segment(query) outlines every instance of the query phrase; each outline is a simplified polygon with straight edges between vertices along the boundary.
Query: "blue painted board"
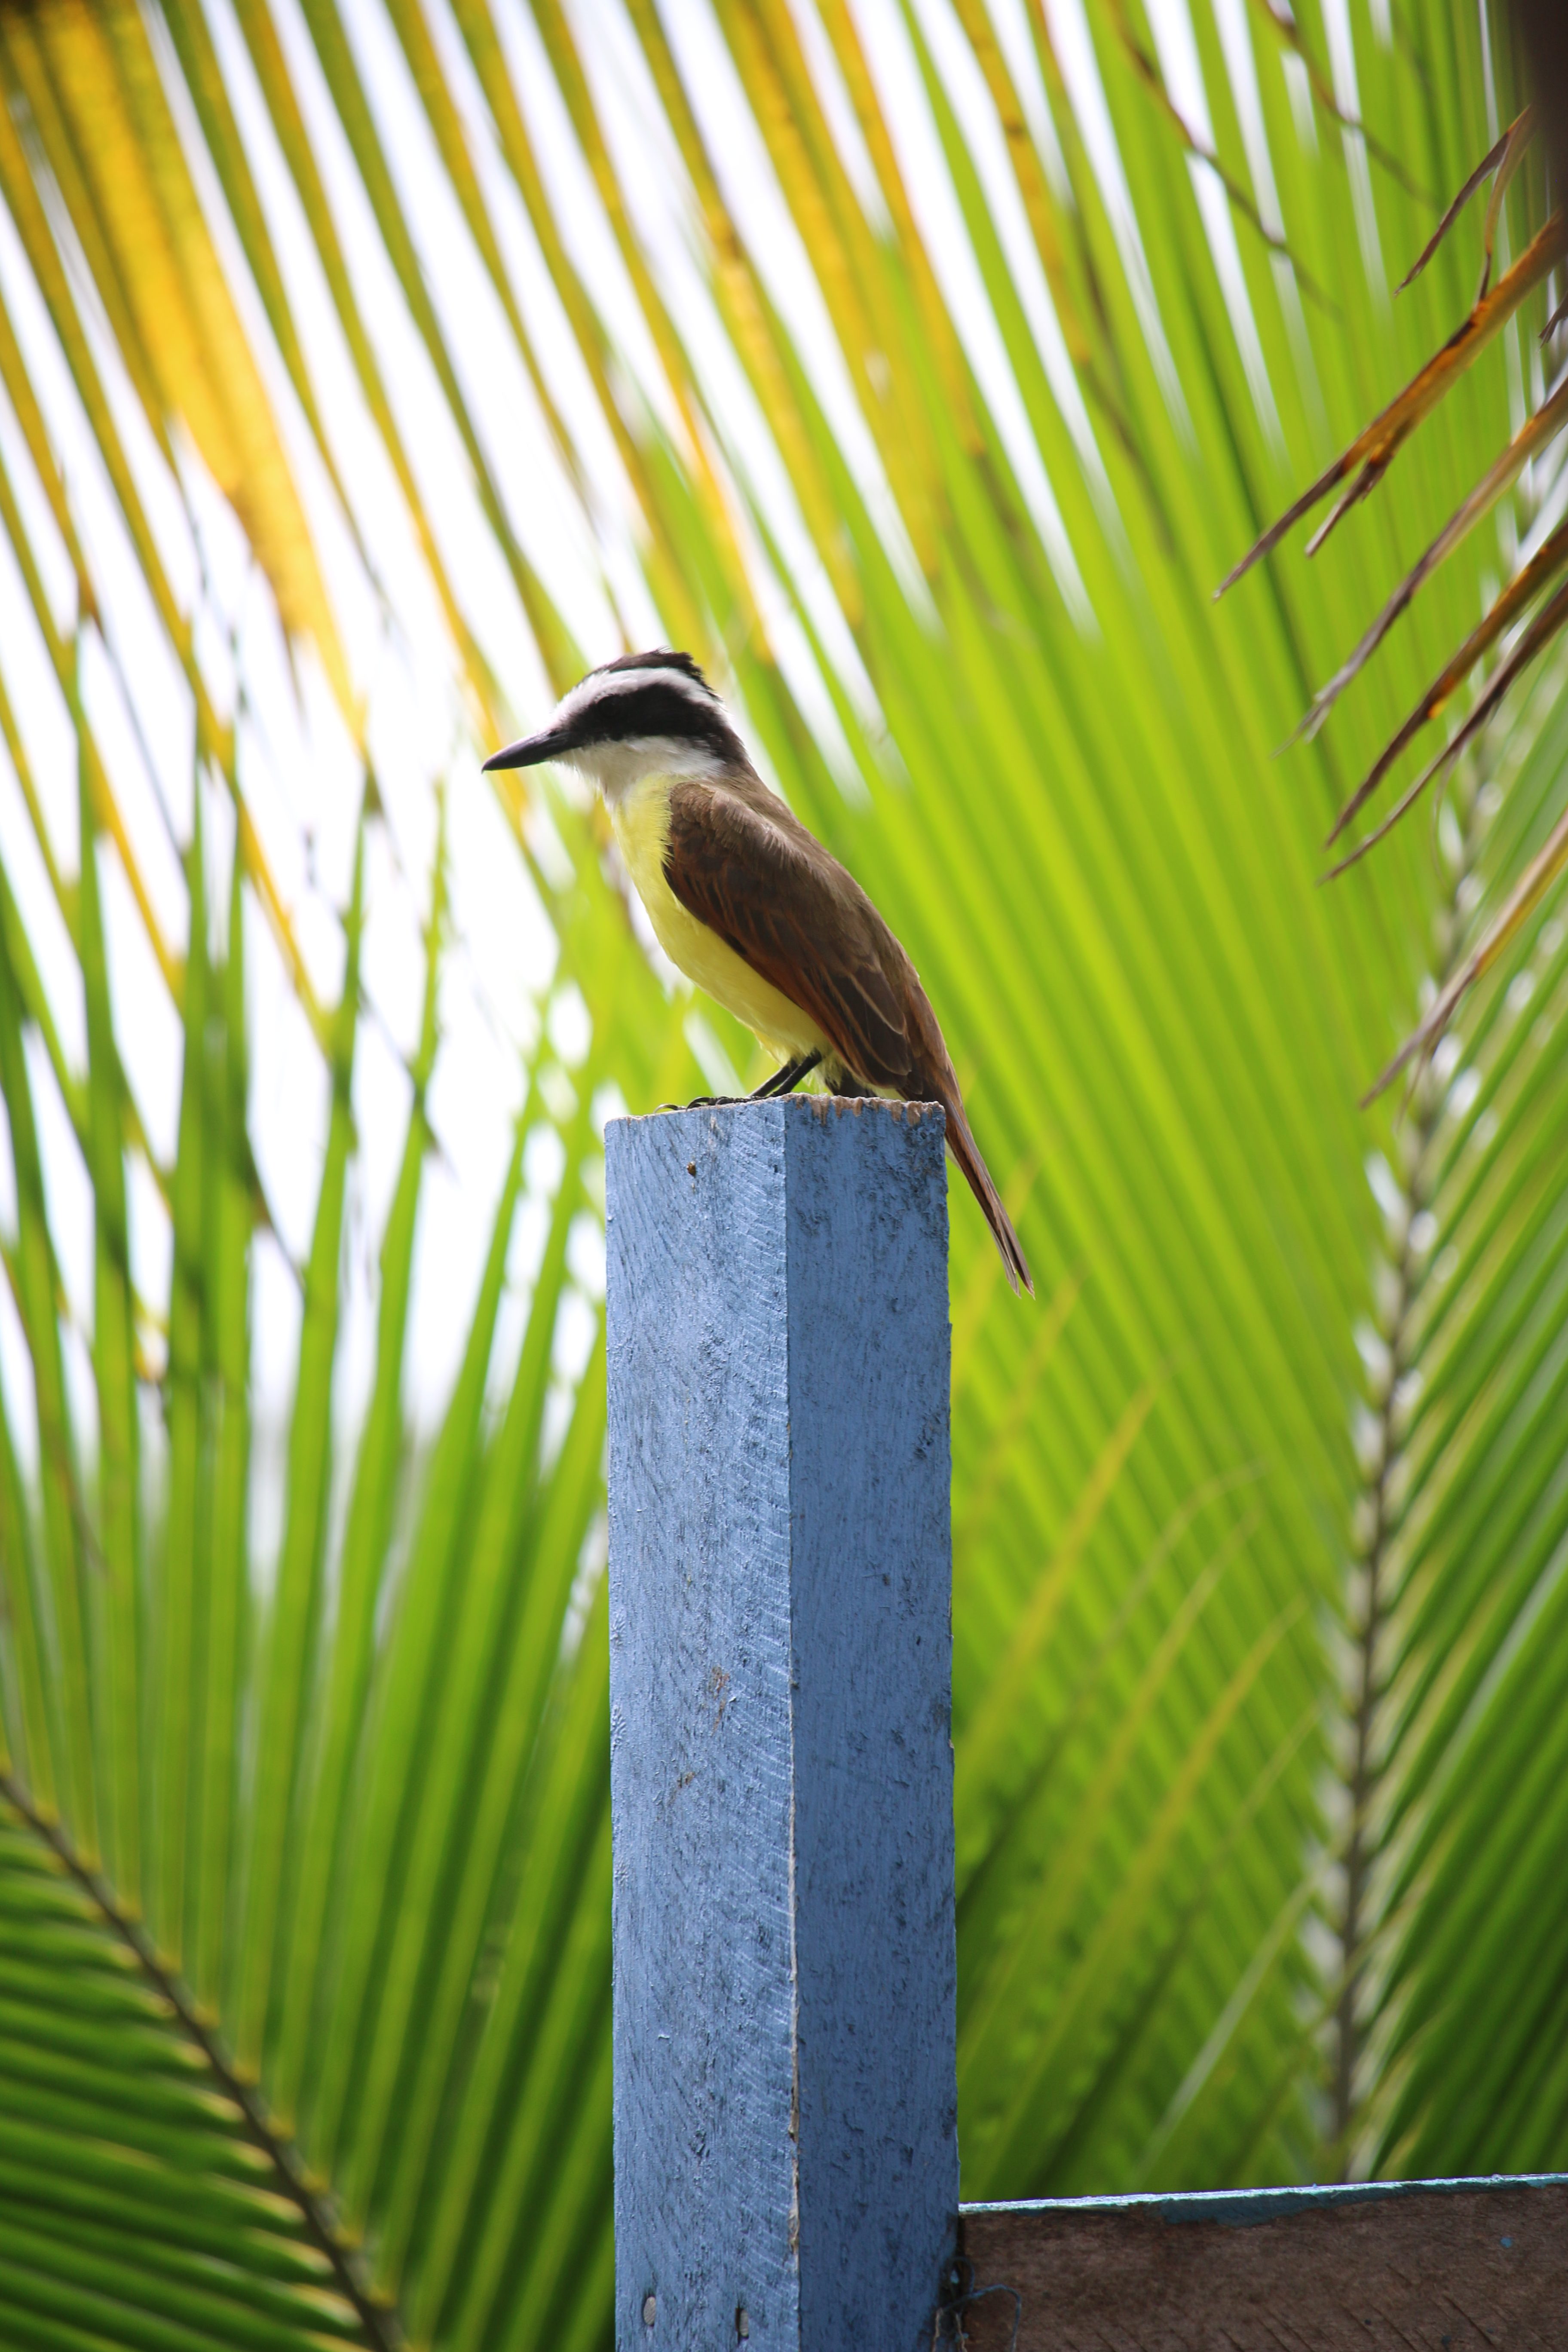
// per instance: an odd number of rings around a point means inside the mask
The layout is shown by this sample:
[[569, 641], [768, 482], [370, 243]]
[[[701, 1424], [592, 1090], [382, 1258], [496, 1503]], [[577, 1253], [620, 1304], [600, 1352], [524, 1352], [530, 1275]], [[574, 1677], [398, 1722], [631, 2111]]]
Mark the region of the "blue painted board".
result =
[[606, 1137], [616, 2284], [616, 2342], [622, 2352], [717, 2352], [742, 2340], [770, 2352], [925, 2352], [956, 2214], [955, 1971], [951, 1738], [951, 1569], [946, 1192], [941, 1110], [796, 1097], [613, 1123]]

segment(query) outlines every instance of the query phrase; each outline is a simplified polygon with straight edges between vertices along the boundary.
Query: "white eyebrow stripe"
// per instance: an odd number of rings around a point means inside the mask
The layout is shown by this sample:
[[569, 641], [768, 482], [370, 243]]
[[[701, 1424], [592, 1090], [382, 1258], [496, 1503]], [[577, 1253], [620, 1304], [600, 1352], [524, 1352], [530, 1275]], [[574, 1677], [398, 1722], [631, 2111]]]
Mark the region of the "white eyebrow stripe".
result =
[[625, 693], [644, 691], [652, 687], [673, 687], [697, 708], [726, 716], [718, 697], [682, 672], [656, 666], [609, 674], [592, 673], [569, 690], [558, 706], [553, 719], [558, 722], [578, 717], [599, 702]]

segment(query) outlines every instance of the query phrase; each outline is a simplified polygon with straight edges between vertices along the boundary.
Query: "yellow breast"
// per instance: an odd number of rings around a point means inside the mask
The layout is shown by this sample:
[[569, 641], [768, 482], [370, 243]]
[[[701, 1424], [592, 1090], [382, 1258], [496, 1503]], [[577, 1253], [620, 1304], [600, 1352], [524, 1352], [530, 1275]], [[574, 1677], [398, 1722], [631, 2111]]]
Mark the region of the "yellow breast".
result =
[[827, 1048], [827, 1041], [809, 1016], [754, 971], [715, 932], [690, 914], [675, 896], [665, 877], [664, 861], [668, 835], [671, 778], [656, 774], [640, 779], [608, 803], [615, 837], [661, 947], [679, 970], [755, 1033], [763, 1045], [782, 1061]]

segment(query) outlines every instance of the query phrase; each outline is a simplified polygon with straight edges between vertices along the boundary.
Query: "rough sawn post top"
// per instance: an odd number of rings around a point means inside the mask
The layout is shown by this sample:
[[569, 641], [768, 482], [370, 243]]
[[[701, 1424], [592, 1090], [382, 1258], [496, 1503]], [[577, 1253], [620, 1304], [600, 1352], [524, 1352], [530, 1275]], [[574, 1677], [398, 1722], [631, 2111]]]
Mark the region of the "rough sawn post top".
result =
[[618, 2352], [719, 2352], [743, 2340], [757, 2352], [924, 2352], [952, 2238], [958, 2197], [951, 1705], [951, 1558], [946, 1189], [940, 1108], [803, 1097], [614, 1122], [606, 1134], [616, 2295]]

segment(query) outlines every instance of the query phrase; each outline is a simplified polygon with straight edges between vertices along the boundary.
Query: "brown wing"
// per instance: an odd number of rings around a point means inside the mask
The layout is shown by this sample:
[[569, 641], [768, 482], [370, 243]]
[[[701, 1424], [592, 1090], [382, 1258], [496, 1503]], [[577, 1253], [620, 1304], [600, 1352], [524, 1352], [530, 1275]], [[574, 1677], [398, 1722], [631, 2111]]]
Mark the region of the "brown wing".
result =
[[780, 803], [777, 817], [724, 787], [688, 781], [673, 788], [664, 873], [675, 896], [689, 911], [720, 935], [746, 963], [817, 1023], [847, 1068], [869, 1084], [905, 1090], [921, 1074], [920, 1040], [910, 1033], [917, 1004], [935, 1029], [909, 959], [858, 884]]
[[817, 1023], [846, 1070], [870, 1086], [889, 1087], [909, 1100], [942, 1102], [946, 1115], [948, 1144], [988, 1219], [1013, 1286], [1034, 1291], [1027, 1263], [967, 1123], [956, 1078], [935, 1015], [903, 948], [854, 879], [756, 777], [739, 777], [725, 786], [687, 781], [673, 787], [664, 871], [670, 888], [687, 910], [715, 931], [752, 969]]

